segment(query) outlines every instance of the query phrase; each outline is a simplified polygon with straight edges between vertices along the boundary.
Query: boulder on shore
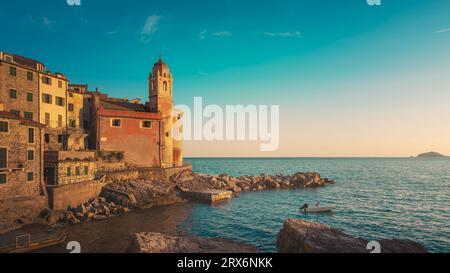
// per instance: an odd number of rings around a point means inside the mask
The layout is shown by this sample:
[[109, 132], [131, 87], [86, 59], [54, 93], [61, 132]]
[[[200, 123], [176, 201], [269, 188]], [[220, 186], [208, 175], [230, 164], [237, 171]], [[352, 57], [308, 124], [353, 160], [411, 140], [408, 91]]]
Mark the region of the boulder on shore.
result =
[[251, 246], [222, 239], [197, 237], [191, 236], [179, 236], [150, 232], [143, 233], [132, 234], [131, 239], [131, 243], [128, 252], [133, 253], [259, 253], [258, 249], [252, 246]]
[[[368, 241], [360, 238], [356, 238], [326, 225], [314, 222], [305, 221], [300, 219], [288, 219], [284, 224], [278, 235], [277, 242], [277, 248], [280, 253], [367, 253], [371, 252], [367, 248]], [[427, 251], [421, 244], [408, 240], [403, 240], [393, 239], [391, 240], [380, 240], [381, 250], [382, 253], [426, 253]]]

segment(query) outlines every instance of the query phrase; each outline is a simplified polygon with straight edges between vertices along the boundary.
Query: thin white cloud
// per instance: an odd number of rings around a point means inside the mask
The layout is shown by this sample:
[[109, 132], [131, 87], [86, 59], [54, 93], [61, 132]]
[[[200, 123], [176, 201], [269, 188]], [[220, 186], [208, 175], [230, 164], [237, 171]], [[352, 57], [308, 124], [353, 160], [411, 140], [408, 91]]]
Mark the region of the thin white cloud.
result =
[[163, 16], [156, 15], [152, 15], [147, 18], [143, 28], [141, 32], [141, 41], [144, 42], [148, 42], [150, 41], [152, 36], [158, 29], [158, 25], [162, 17]]
[[293, 38], [302, 38], [303, 36], [301, 32], [297, 31], [295, 32], [265, 32], [263, 33], [265, 36], [274, 37]]
[[435, 31], [434, 33], [438, 34], [443, 33], [450, 32], [450, 28], [446, 28], [448, 29], [443, 29]]
[[204, 40], [209, 37], [223, 38], [227, 37], [232, 36], [232, 33], [228, 31], [221, 31], [209, 33], [208, 32], [207, 30], [204, 30], [197, 34], [197, 35], [200, 40]]
[[211, 33], [212, 36], [219, 37], [224, 38], [222, 37], [227, 37], [232, 36], [232, 33], [228, 31], [219, 31], [221, 32], [217, 32]]
[[110, 31], [106, 33], [109, 35], [114, 35], [118, 33], [118, 31]]

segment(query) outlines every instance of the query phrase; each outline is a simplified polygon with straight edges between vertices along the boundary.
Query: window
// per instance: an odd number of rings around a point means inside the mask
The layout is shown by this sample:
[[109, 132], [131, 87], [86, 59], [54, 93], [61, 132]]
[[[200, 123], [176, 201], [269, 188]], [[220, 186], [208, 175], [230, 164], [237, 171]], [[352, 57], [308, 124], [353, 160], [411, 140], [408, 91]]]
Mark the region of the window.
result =
[[70, 103], [68, 105], [68, 111], [70, 112], [74, 112], [74, 104]]
[[169, 90], [168, 89], [168, 85], [166, 81], [165, 80], [163, 84], [164, 90], [165, 91]]
[[20, 111], [18, 110], [11, 109], [10, 111], [13, 115], [20, 116]]
[[87, 176], [89, 172], [89, 167], [88, 166], [84, 166], [84, 175]]
[[28, 102], [32, 102], [33, 100], [33, 93], [29, 92], [27, 92], [27, 100]]
[[6, 174], [0, 174], [0, 184], [6, 184], [7, 183], [7, 179]]
[[49, 85], [51, 85], [52, 81], [51, 82], [51, 78], [44, 76], [42, 78], [42, 83]]
[[28, 150], [27, 153], [27, 160], [29, 161], [33, 161], [34, 159], [34, 150]]
[[67, 167], [66, 172], [66, 176], [70, 177], [71, 175], [71, 168], [69, 167]]
[[62, 127], [63, 126], [62, 123], [63, 125], [63, 120], [61, 119], [63, 119], [62, 115], [58, 115], [58, 127]]
[[5, 148], [0, 148], [0, 168], [7, 168], [8, 164], [7, 159], [7, 149]]
[[28, 120], [33, 120], [33, 113], [31, 112], [24, 112], [24, 118]]
[[47, 143], [50, 143], [50, 135], [49, 134], [46, 134], [44, 135], [45, 143], [49, 144]]
[[80, 175], [80, 167], [76, 167], [75, 170], [75, 175], [78, 176]]
[[34, 173], [32, 172], [28, 172], [27, 175], [27, 182], [33, 182], [34, 180]]
[[56, 101], [56, 105], [60, 106], [64, 106], [64, 100], [65, 102], [64, 98], [56, 96], [55, 101]]
[[43, 103], [52, 104], [52, 96], [48, 94], [43, 93], [42, 98]]
[[72, 128], [76, 128], [76, 120], [70, 119], [72, 120], [69, 120], [70, 127]]
[[63, 135], [58, 135], [58, 143], [61, 144], [63, 143]]
[[7, 133], [8, 131], [8, 122], [0, 121], [0, 132]]
[[50, 113], [45, 113], [45, 124], [46, 126], [50, 126]]
[[27, 80], [29, 81], [33, 81], [33, 73], [31, 72], [27, 72]]
[[33, 144], [34, 142], [34, 128], [29, 128], [28, 131], [28, 143]]
[[[69, 97], [72, 98], [73, 97], [73, 93], [71, 92], [69, 92]], [[75, 90], [76, 90], [76, 89], [75, 88]]]
[[63, 87], [62, 81], [59, 80], [58, 83], [58, 87], [61, 88]]
[[10, 89], [10, 98], [15, 99], [17, 99], [17, 91], [14, 89]]
[[10, 69], [10, 75], [12, 76], [16, 76], [17, 74], [17, 72], [16, 68], [11, 66]]
[[112, 122], [112, 127], [121, 127], [121, 120], [119, 119], [113, 119]]
[[141, 127], [144, 128], [151, 128], [152, 126], [152, 125], [151, 121], [142, 121]]

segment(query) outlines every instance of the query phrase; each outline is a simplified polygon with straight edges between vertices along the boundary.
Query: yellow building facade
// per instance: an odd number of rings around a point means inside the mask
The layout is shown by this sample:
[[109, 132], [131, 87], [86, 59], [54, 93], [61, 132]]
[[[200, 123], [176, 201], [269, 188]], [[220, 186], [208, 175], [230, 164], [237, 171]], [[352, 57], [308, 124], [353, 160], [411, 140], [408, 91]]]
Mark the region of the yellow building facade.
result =
[[84, 95], [73, 91], [68, 91], [67, 94], [67, 117], [68, 127], [72, 129], [83, 129], [83, 122], [84, 114], [83, 116], [84, 106]]
[[39, 73], [40, 97], [40, 122], [49, 128], [58, 129], [67, 128], [67, 93], [68, 83], [67, 78], [63, 75], [58, 73], [54, 74], [46, 73]]

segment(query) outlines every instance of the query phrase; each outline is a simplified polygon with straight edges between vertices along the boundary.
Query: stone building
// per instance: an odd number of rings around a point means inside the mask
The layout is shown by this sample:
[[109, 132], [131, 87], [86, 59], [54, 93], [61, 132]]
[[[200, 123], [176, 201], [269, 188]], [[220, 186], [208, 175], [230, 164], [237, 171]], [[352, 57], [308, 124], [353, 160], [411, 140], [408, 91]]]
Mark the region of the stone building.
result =
[[126, 162], [133, 165], [145, 167], [157, 167], [161, 166], [161, 159], [158, 144], [160, 137], [161, 115], [158, 113], [152, 113], [147, 110], [144, 105], [125, 101], [114, 100], [95, 94], [93, 98], [95, 110], [92, 121], [93, 127], [93, 132], [96, 136], [96, 149], [102, 151], [119, 151], [124, 152]]
[[38, 74], [45, 69], [43, 64], [31, 59], [8, 53], [0, 52], [0, 101], [4, 103], [5, 110], [28, 120], [39, 121], [39, 112], [38, 108], [39, 94], [39, 79]]
[[68, 150], [77, 151], [82, 151], [86, 149], [88, 145], [87, 141], [89, 136], [88, 132], [84, 127], [85, 107], [84, 94], [72, 90], [68, 90], [67, 101], [67, 115], [68, 123], [67, 136], [67, 140]]
[[149, 77], [149, 102], [144, 105], [138, 99], [132, 100], [111, 98], [98, 92], [92, 93], [93, 111], [91, 118], [91, 132], [95, 139], [95, 149], [105, 151], [124, 151], [126, 161], [130, 164], [146, 167], [170, 167], [183, 165], [182, 140], [175, 141], [172, 134], [174, 122], [182, 118], [182, 113], [174, 111], [172, 86], [173, 78], [168, 66], [160, 59], [154, 66]]
[[95, 152], [85, 152], [51, 151], [45, 153], [45, 180], [48, 194], [49, 208], [57, 210], [65, 210], [69, 207], [75, 208], [79, 205], [89, 200], [89, 199], [98, 197], [104, 184], [102, 179], [97, 179], [96, 175], [97, 169], [97, 164], [95, 160]]
[[29, 58], [10, 53], [0, 52], [0, 101], [4, 102], [6, 110], [25, 119], [32, 120], [46, 125], [45, 139], [44, 144], [46, 150], [63, 150], [69, 148], [68, 139], [67, 91], [68, 87], [68, 80], [62, 73], [51, 73], [43, 63]]
[[15, 223], [25, 223], [32, 222], [38, 216], [39, 212], [47, 207], [45, 188], [43, 177], [43, 148], [44, 126], [36, 122], [25, 119], [9, 112], [5, 111], [4, 104], [0, 102], [0, 230]]

